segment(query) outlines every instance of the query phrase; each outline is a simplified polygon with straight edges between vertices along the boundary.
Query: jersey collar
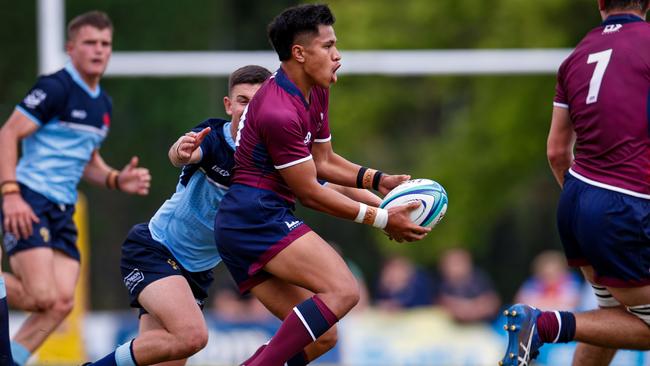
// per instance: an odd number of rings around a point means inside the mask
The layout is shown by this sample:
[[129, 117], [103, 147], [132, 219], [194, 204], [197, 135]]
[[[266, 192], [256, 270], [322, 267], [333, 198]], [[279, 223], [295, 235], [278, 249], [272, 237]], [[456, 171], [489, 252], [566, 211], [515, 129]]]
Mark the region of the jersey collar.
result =
[[602, 26], [605, 26], [615, 24], [623, 24], [636, 22], [640, 22], [645, 21], [641, 17], [631, 14], [615, 14], [608, 17], [603, 21]]
[[308, 110], [309, 104], [304, 96], [300, 90], [289, 78], [283, 70], [281, 66], [276, 72], [275, 75], [277, 85], [279, 86], [291, 95], [298, 96]]
[[71, 62], [66, 62], [65, 69], [70, 75], [76, 84], [84, 90], [87, 94], [93, 98], [97, 98], [101, 92], [101, 88], [98, 84], [94, 92], [91, 89], [81, 77], [77, 70], [76, 70]]
[[223, 125], [223, 133], [226, 141], [230, 147], [234, 150], [236, 149], [234, 139], [233, 141], [233, 136], [231, 135], [231, 131], [230, 129], [232, 122], [228, 122]]

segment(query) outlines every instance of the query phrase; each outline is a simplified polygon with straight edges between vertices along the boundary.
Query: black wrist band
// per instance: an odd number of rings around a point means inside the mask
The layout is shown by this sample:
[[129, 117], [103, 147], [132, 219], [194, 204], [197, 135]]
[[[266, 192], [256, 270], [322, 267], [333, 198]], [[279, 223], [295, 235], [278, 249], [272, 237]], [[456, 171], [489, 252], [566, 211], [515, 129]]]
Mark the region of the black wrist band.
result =
[[379, 190], [379, 186], [380, 180], [382, 176], [384, 173], [380, 171], [376, 171], [373, 178], [372, 187], [375, 191], [377, 191]]
[[364, 188], [363, 185], [363, 179], [364, 175], [368, 168], [366, 167], [361, 167], [358, 173], [356, 182], [357, 188]]

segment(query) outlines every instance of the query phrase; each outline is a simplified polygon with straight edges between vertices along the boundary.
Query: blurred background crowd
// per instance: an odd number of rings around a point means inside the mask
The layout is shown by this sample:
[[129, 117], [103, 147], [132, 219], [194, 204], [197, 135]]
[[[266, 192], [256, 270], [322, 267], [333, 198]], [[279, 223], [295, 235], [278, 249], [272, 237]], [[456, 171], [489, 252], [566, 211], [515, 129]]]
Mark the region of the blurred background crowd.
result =
[[[332, 88], [330, 114], [333, 142], [338, 152], [356, 162], [394, 173], [404, 173], [441, 182], [449, 194], [449, 209], [443, 222], [422, 242], [406, 245], [392, 243], [380, 231], [299, 208], [299, 215], [318, 232], [337, 245], [358, 279], [364, 297], [354, 312], [402, 313], [432, 309], [458, 326], [486, 325], [500, 328], [499, 314], [505, 305], [521, 301], [545, 309], [594, 308], [595, 301], [580, 277], [566, 267], [555, 225], [555, 204], [560, 193], [546, 162], [545, 146], [555, 86], [555, 74], [468, 76], [345, 75], [346, 50], [571, 48], [600, 20], [595, 0], [493, 1], [463, 0], [353, 1], [327, 0], [337, 19], [335, 27], [343, 60], [338, 83]], [[227, 78], [135, 78], [106, 76], [101, 87], [111, 94], [114, 104], [111, 132], [101, 151], [107, 161], [126, 161], [135, 153], [154, 176], [149, 197], [128, 197], [81, 184], [88, 201], [89, 259], [88, 308], [94, 311], [123, 311], [129, 306], [119, 270], [119, 248], [132, 224], [146, 221], [173, 190], [180, 171], [170, 165], [165, 152], [178, 136], [207, 117], [224, 117], [222, 99], [227, 90]], [[265, 29], [272, 16], [299, 0], [192, 0], [186, 1], [66, 0], [66, 19], [94, 8], [107, 12], [115, 23], [114, 51], [270, 50]], [[0, 2], [0, 45], [0, 119], [5, 120], [33, 83], [37, 71], [36, 38], [36, 1]], [[224, 322], [266, 322], [271, 317], [256, 300], [238, 295], [225, 269], [219, 266], [206, 315]], [[379, 346], [365, 354], [380, 354]]]
[[[536, 256], [530, 266], [530, 273], [511, 299], [505, 298], [497, 291], [490, 276], [474, 263], [471, 253], [465, 249], [454, 248], [443, 252], [437, 266], [433, 269], [420, 266], [405, 256], [393, 255], [384, 260], [377, 280], [368, 282], [355, 262], [348, 260], [348, 264], [358, 280], [362, 296], [360, 303], [354, 308], [354, 312], [363, 312], [371, 307], [382, 311], [393, 312], [431, 307], [441, 309], [459, 325], [478, 323], [490, 324], [499, 317], [503, 304], [518, 303], [529, 304], [544, 310], [572, 310], [591, 309], [597, 306], [590, 286], [574, 271], [568, 268], [563, 253], [553, 250], [545, 251]], [[241, 296], [229, 280], [223, 280], [216, 287], [210, 314], [220, 319], [230, 321], [261, 320], [272, 317], [253, 296]]]

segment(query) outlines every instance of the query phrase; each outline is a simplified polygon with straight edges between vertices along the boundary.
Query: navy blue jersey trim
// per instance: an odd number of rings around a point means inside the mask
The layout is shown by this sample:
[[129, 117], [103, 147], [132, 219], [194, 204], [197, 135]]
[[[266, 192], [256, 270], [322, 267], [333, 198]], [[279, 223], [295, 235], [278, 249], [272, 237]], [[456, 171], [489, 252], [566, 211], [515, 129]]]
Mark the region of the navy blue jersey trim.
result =
[[305, 108], [309, 108], [309, 104], [302, 93], [298, 88], [288, 77], [280, 67], [276, 73], [276, 83], [288, 93], [291, 95], [298, 96], [304, 104]]
[[602, 24], [604, 26], [615, 24], [623, 24], [636, 22], [640, 22], [644, 21], [641, 17], [629, 14], [620, 14], [616, 15], [613, 15], [608, 17]]

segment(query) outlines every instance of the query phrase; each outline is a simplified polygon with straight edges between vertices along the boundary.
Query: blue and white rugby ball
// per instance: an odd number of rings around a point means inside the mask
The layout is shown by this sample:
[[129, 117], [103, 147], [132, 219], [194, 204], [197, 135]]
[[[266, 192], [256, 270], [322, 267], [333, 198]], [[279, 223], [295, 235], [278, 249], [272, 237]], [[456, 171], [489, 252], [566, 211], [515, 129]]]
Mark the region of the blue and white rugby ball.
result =
[[429, 179], [413, 179], [405, 182], [396, 187], [387, 194], [379, 207], [387, 209], [396, 206], [405, 205], [414, 201], [420, 201], [421, 205], [416, 209], [411, 212], [410, 217], [413, 222], [423, 227], [432, 228], [438, 224], [445, 214], [448, 206], [448, 198], [445, 189], [438, 183]]

